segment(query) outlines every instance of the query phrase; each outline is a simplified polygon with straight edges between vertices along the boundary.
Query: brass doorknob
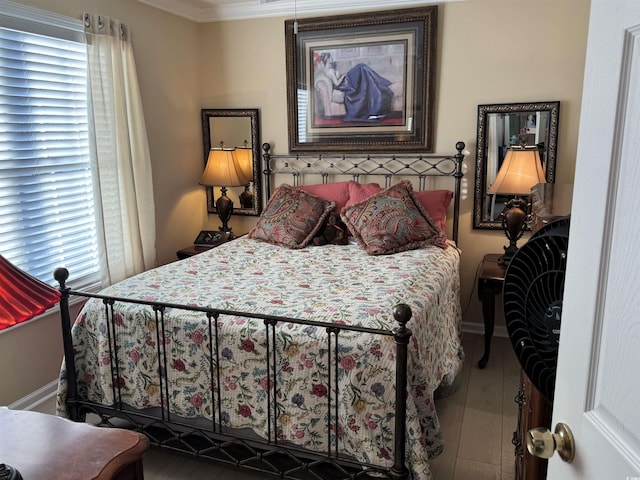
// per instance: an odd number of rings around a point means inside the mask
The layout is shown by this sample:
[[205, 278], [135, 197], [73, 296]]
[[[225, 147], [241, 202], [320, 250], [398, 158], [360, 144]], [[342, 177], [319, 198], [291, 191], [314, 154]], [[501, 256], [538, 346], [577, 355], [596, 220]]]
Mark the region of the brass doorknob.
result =
[[555, 433], [551, 433], [547, 428], [537, 428], [529, 430], [527, 436], [527, 449], [530, 454], [542, 458], [550, 458], [556, 450], [564, 462], [571, 463], [574, 457], [575, 451], [575, 444], [573, 435], [568, 425], [562, 423], [558, 423], [555, 429]]

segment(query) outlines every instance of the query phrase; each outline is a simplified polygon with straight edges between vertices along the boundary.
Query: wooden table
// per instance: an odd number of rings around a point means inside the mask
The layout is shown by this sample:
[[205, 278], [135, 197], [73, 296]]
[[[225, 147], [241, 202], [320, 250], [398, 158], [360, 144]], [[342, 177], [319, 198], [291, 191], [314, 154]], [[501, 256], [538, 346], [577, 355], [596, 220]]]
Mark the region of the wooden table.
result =
[[483, 356], [478, 362], [478, 366], [481, 370], [486, 367], [490, 355], [491, 341], [493, 335], [495, 323], [495, 297], [502, 292], [506, 268], [505, 266], [498, 263], [498, 259], [502, 256], [499, 254], [488, 254], [484, 256], [478, 279], [478, 297], [482, 304], [482, 308], [484, 325], [484, 333], [485, 347]]
[[179, 260], [182, 260], [198, 254], [213, 248], [214, 247], [202, 247], [193, 245], [188, 247], [181, 249], [176, 252], [176, 255]]
[[[207, 245], [193, 245], [179, 250], [175, 253], [179, 260], [182, 260], [219, 246], [223, 244], [236, 239], [245, 234], [237, 235], [237, 236], [231, 232], [221, 233], [223, 232], [211, 232], [219, 236], [219, 238]], [[208, 231], [204, 231], [200, 233], [199, 238]]]
[[78, 423], [55, 416], [30, 411], [12, 410], [0, 406], [0, 461], [17, 469], [25, 480], [34, 479], [61, 480], [144, 480], [141, 455], [149, 448], [149, 441], [144, 435], [128, 430], [96, 427], [85, 423]]

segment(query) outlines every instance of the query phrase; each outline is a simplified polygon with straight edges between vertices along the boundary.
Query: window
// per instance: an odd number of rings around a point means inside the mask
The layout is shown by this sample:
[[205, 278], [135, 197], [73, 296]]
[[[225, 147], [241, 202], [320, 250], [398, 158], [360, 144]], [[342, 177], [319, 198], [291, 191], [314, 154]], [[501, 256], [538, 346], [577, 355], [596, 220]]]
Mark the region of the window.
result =
[[299, 112], [298, 113], [298, 136], [300, 142], [306, 142], [307, 120], [307, 104], [309, 95], [307, 91], [303, 89], [297, 89], [297, 99]]
[[0, 254], [17, 266], [44, 282], [54, 285], [53, 272], [57, 267], [63, 266], [74, 272], [74, 288], [99, 283], [99, 259], [91, 171], [87, 95], [87, 59], [82, 22], [0, 0], [0, 117]]

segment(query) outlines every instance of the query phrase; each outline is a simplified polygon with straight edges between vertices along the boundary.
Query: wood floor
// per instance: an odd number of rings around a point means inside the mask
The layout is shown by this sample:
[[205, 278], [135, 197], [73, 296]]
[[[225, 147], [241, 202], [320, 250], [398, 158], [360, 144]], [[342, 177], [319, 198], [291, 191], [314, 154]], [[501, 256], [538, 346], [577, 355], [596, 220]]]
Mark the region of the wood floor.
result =
[[[481, 335], [464, 333], [463, 341], [466, 357], [465, 366], [459, 377], [459, 388], [454, 394], [436, 401], [437, 408], [445, 437], [446, 444], [443, 454], [431, 462], [433, 480], [512, 480], [514, 476], [514, 456], [511, 441], [517, 420], [517, 407], [514, 401], [517, 391], [519, 379], [519, 365], [508, 340], [504, 338], [493, 338], [492, 354], [487, 367], [483, 370], [477, 369], [477, 360], [482, 356], [483, 344]], [[212, 464], [157, 450], [151, 450], [143, 457], [145, 480], [221, 480], [231, 478], [235, 480], [259, 480], [276, 478]], [[54, 402], [46, 402], [39, 410], [48, 413], [54, 413]]]

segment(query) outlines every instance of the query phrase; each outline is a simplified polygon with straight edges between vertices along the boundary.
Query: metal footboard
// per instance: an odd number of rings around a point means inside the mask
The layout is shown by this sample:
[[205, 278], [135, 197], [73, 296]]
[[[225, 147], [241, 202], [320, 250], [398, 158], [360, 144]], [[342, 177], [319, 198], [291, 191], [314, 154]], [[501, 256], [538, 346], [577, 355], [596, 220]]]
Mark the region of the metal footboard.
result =
[[[397, 305], [392, 313], [398, 325], [392, 331], [318, 322], [310, 320], [247, 313], [211, 308], [119, 298], [71, 290], [65, 285], [70, 273], [65, 268], [56, 269], [54, 276], [59, 283], [61, 292], [60, 307], [65, 358], [67, 390], [66, 405], [71, 420], [80, 421], [88, 414], [95, 414], [99, 425], [134, 429], [147, 435], [152, 444], [159, 447], [291, 479], [343, 479], [368, 478], [372, 472], [396, 480], [407, 479], [409, 472], [406, 466], [406, 423], [407, 353], [411, 330], [406, 327], [412, 315], [410, 307], [404, 304]], [[380, 467], [359, 462], [339, 452], [338, 417], [338, 376], [340, 365], [338, 355], [340, 337], [345, 331], [394, 337], [396, 345], [395, 411], [394, 444], [387, 447], [393, 451], [393, 466], [386, 470]], [[327, 451], [313, 452], [282, 440], [278, 435], [278, 398], [276, 330], [288, 324], [306, 325], [324, 329], [327, 334], [328, 369], [327, 388], [327, 423], [324, 429], [327, 433]], [[266, 358], [268, 385], [267, 403], [268, 417], [266, 438], [230, 429], [221, 423], [221, 394], [220, 339], [218, 329], [218, 318], [222, 315], [256, 319], [263, 322], [266, 341]], [[173, 415], [170, 406], [167, 375], [167, 352], [160, 336], [165, 334], [165, 314], [169, 308], [201, 313], [208, 319], [209, 374], [212, 387], [212, 404], [216, 410], [210, 420], [194, 421]], [[159, 364], [158, 379], [161, 391], [161, 406], [153, 409], [136, 410], [129, 407], [122, 400], [121, 392], [125, 386], [122, 382], [117, 359], [121, 346], [117, 344], [113, 308], [119, 302], [149, 306], [154, 310]], [[112, 383], [113, 405], [106, 406], [80, 398], [71, 329], [71, 320], [68, 306], [70, 296], [101, 299], [104, 307], [112, 369]]]

